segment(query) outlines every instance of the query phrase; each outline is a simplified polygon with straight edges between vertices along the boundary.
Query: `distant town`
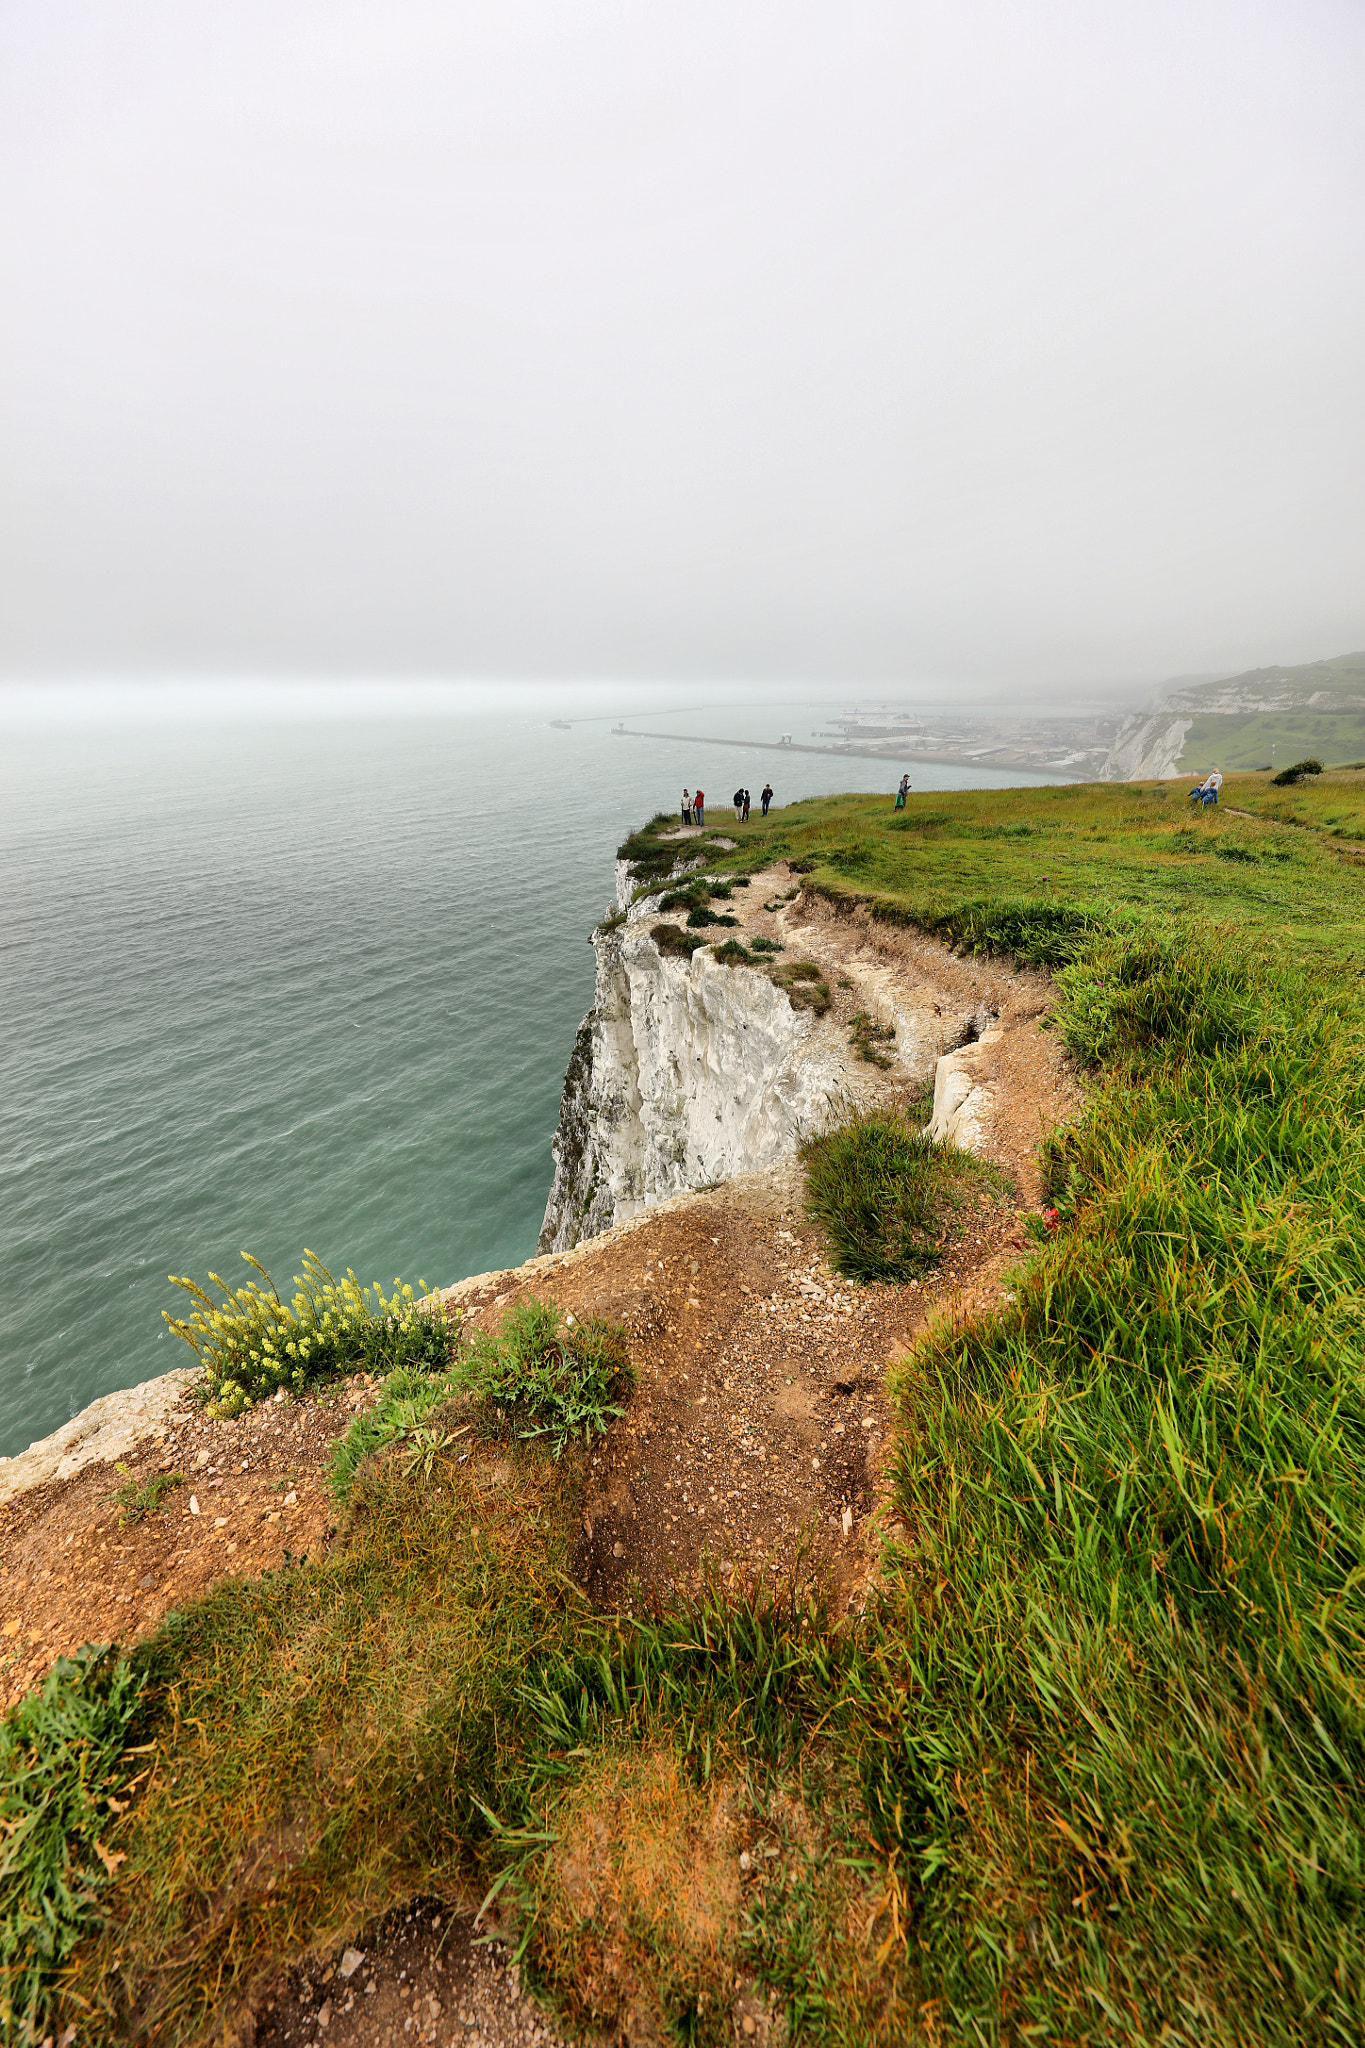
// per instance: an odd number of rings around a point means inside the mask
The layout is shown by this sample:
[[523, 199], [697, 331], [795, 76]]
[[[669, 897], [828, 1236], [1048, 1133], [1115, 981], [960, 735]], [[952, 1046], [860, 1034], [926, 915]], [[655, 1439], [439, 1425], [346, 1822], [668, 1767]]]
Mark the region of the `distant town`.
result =
[[1124, 719], [1119, 715], [1011, 718], [969, 716], [939, 712], [916, 714], [887, 706], [845, 711], [828, 721], [829, 729], [784, 733], [765, 739], [715, 739], [695, 733], [648, 731], [618, 723], [611, 730], [623, 737], [680, 740], [695, 744], [823, 754], [846, 757], [1057, 773], [1080, 780], [1099, 778]]
[[1226, 678], [1185, 678], [1143, 709], [1053, 716], [972, 716], [937, 708], [916, 711], [892, 704], [850, 708], [828, 719], [825, 727], [743, 740], [634, 728], [618, 721], [612, 732], [629, 737], [682, 740], [692, 744], [825, 754], [906, 764], [918, 762], [1036, 773], [1080, 781], [1154, 779], [1212, 768], [1245, 769], [1310, 755], [1329, 764], [1359, 765], [1365, 758], [1365, 650], [1291, 667], [1273, 666]]

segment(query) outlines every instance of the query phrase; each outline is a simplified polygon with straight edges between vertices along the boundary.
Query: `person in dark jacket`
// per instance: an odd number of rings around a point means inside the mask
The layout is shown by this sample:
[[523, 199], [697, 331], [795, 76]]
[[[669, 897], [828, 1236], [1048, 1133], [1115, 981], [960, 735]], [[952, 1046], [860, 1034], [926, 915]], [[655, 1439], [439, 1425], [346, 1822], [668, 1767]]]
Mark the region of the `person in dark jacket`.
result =
[[762, 814], [766, 819], [774, 794], [771, 785], [765, 783], [765, 787], [761, 793], [761, 800]]

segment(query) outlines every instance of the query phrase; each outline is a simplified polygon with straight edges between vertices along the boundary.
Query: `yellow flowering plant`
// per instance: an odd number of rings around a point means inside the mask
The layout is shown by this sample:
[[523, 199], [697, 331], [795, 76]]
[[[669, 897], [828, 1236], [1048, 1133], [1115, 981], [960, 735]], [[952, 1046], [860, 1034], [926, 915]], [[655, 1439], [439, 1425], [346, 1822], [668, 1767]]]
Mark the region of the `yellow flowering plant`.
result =
[[340, 1281], [306, 1248], [302, 1274], [294, 1276], [296, 1291], [289, 1302], [282, 1299], [268, 1271], [247, 1251], [241, 1255], [259, 1276], [234, 1291], [214, 1272], [207, 1277], [223, 1298], [217, 1302], [191, 1277], [170, 1275], [172, 1282], [190, 1295], [194, 1310], [184, 1319], [162, 1311], [168, 1327], [188, 1344], [204, 1371], [213, 1413], [231, 1417], [282, 1388], [293, 1394], [326, 1377], [358, 1369], [387, 1372], [400, 1365], [421, 1371], [445, 1370], [454, 1333], [439, 1295], [428, 1296], [425, 1283], [419, 1283], [420, 1297], [398, 1278], [389, 1297], [380, 1283], [365, 1288], [350, 1267]]

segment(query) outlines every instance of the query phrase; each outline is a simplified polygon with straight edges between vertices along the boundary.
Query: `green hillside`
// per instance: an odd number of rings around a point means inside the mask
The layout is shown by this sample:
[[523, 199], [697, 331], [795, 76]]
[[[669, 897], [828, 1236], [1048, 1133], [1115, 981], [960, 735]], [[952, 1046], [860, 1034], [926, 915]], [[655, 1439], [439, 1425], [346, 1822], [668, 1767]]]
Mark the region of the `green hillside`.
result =
[[1365, 709], [1336, 710], [1306, 707], [1300, 710], [1238, 714], [1200, 714], [1192, 722], [1175, 773], [1203, 774], [1216, 765], [1225, 772], [1283, 765], [1310, 755], [1330, 765], [1365, 759]]
[[[1216, 765], [1225, 771], [1277, 766], [1311, 754], [1331, 765], [1365, 759], [1365, 700], [1365, 685], [1365, 652], [1354, 652], [1328, 660], [1284, 668], [1265, 668], [1180, 691], [1177, 702], [1189, 706], [1209, 701], [1209, 710], [1197, 710], [1175, 772], [1204, 773]], [[1249, 696], [1289, 696], [1297, 701], [1283, 709], [1228, 712], [1211, 707], [1237, 689]]]

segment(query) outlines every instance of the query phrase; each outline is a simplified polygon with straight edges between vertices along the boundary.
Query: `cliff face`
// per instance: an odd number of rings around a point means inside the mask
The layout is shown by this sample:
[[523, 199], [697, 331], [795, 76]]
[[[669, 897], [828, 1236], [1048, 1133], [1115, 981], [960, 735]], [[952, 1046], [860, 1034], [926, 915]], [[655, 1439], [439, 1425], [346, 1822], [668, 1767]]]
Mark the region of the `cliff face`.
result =
[[1365, 654], [1357, 653], [1295, 667], [1259, 669], [1239, 676], [1173, 691], [1152, 711], [1131, 715], [1120, 728], [1099, 777], [1109, 781], [1160, 779], [1172, 775], [1183, 752], [1187, 733], [1197, 718], [1235, 718], [1256, 715], [1273, 717], [1300, 711], [1347, 711], [1365, 709]]
[[[539, 1241], [541, 1252], [561, 1251], [670, 1195], [774, 1164], [848, 1108], [836, 1061], [813, 1037], [813, 1019], [757, 970], [719, 966], [706, 949], [688, 959], [662, 955], [648, 932], [660, 899], [653, 895], [627, 911], [624, 923], [607, 922], [592, 937], [597, 957], [596, 1000], [580, 1028], [567, 1073], [553, 1150], [555, 1173]], [[618, 871], [618, 904], [629, 897], [629, 873]]]
[[1192, 715], [1174, 715], [1169, 705], [1150, 715], [1134, 715], [1126, 720], [1101, 771], [1101, 779], [1113, 781], [1160, 779], [1170, 776], [1183, 750], [1186, 736], [1193, 721]]

